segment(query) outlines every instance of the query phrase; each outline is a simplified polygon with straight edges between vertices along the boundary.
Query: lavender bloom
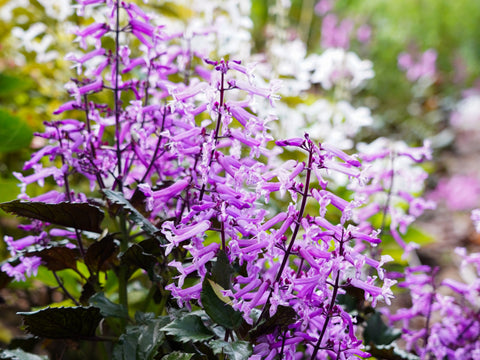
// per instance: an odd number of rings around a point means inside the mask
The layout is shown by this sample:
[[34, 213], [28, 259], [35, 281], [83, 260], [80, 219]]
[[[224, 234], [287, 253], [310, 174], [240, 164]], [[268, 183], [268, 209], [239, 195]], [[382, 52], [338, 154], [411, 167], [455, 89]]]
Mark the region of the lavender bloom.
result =
[[333, 47], [334, 48], [339, 48], [348, 49], [350, 41], [349, 37], [350, 33], [353, 28], [353, 24], [351, 20], [345, 19], [337, 26], [337, 17], [333, 14], [327, 14], [323, 19], [321, 33], [322, 37], [321, 42], [322, 47], [327, 48]]
[[413, 82], [423, 77], [433, 79], [436, 73], [436, 66], [437, 52], [433, 49], [427, 49], [419, 58], [416, 62], [411, 54], [405, 53], [401, 53], [398, 57], [398, 65], [402, 70], [406, 71], [406, 75], [408, 79]]
[[[435, 281], [436, 271], [424, 266], [406, 270], [405, 281], [401, 282], [400, 286], [408, 288], [412, 298], [413, 307], [398, 310], [395, 314], [390, 314], [389, 317], [392, 322], [402, 321], [403, 337], [407, 343], [408, 349], [414, 349], [421, 359], [437, 358], [466, 359], [475, 359], [474, 353], [479, 347], [480, 326], [478, 324], [478, 304], [479, 298], [478, 291], [480, 284], [478, 280], [479, 270], [478, 263], [479, 255], [475, 254], [468, 255], [464, 249], [456, 249], [456, 253], [462, 257], [462, 268], [466, 269], [472, 263], [478, 265], [474, 268], [476, 279], [469, 284], [464, 283], [451, 279], [444, 279], [439, 285]], [[421, 318], [425, 319], [423, 327], [414, 326], [413, 322], [418, 323]], [[450, 292], [445, 292], [444, 288], [448, 288]]]
[[403, 256], [407, 256], [410, 251], [416, 248], [417, 244], [406, 244], [402, 237], [409, 225], [426, 210], [435, 208], [435, 203], [415, 196], [423, 190], [423, 184], [427, 176], [426, 172], [416, 164], [431, 158], [431, 151], [427, 142], [423, 147], [415, 148], [410, 148], [402, 142], [393, 143], [386, 139], [381, 138], [368, 145], [360, 144], [361, 153], [358, 157], [371, 165], [362, 173], [366, 184], [358, 183], [349, 183], [349, 188], [355, 191], [357, 198], [366, 206], [353, 211], [353, 219], [366, 227], [370, 226], [367, 221], [370, 216], [374, 215], [376, 211], [390, 217], [390, 223], [385, 223], [385, 227], [388, 226], [390, 233], [405, 252]]
[[[368, 356], [358, 338], [355, 320], [337, 301], [347, 285], [361, 289], [373, 307], [382, 301], [390, 303], [394, 281], [385, 276], [382, 266], [388, 258], [368, 259], [363, 252], [380, 242], [375, 229], [365, 225], [367, 219], [356, 220], [354, 215], [363, 200], [340, 197], [332, 190], [335, 176], [343, 176], [364, 196], [384, 189], [388, 176], [383, 173], [377, 176], [365, 170], [359, 158], [327, 144], [317, 144], [307, 135], [274, 143], [269, 131], [271, 118], [255, 111], [255, 101], [262, 99], [271, 104], [277, 99], [278, 81], [259, 88], [254, 82], [252, 67], [233, 61], [205, 61], [205, 67], [189, 72], [190, 61], [198, 61], [197, 53], [178, 44], [188, 36], [163, 34], [138, 7], [122, 2], [107, 1], [107, 17], [75, 32], [86, 54], [70, 57], [75, 66], [85, 68], [86, 79], [73, 81], [66, 87], [76, 100], [59, 107], [57, 114], [72, 110], [79, 118], [48, 122], [42, 137], [49, 143], [24, 165], [31, 175], [16, 174], [22, 185], [25, 198], [27, 185], [34, 182], [43, 184], [48, 177], [61, 189], [44, 195], [43, 200], [74, 202], [97, 196], [104, 190], [118, 191], [147, 219], [157, 225], [166, 241], [162, 249], [162, 268], [172, 272], [164, 286], [181, 307], [202, 307], [201, 292], [212, 264], [223, 251], [232, 267], [243, 269], [232, 276], [232, 286], [223, 292], [250, 325], [276, 315], [282, 306], [292, 309], [295, 315], [288, 326], [259, 335], [254, 344], [254, 357], [296, 359], [304, 353], [312, 358], [354, 358]], [[28, 246], [44, 246], [39, 241], [60, 235], [70, 239], [75, 235], [75, 244], [80, 250], [84, 234], [38, 224], [39, 232], [16, 241], [8, 237], [9, 250], [16, 253]], [[6, 263], [1, 269], [17, 279], [33, 274], [41, 260], [25, 256], [20, 264]], [[138, 47], [116, 44], [115, 49], [102, 49], [103, 37], [120, 38], [142, 42]], [[304, 161], [279, 161], [278, 155], [288, 146], [306, 155]], [[124, 224], [131, 233], [121, 239], [130, 244], [132, 238], [144, 236], [135, 222], [127, 216]], [[79, 177], [90, 183], [90, 193], [79, 192], [74, 185]], [[418, 153], [405, 151], [401, 155], [413, 160], [419, 159]], [[128, 14], [117, 27], [115, 15], [120, 11]], [[100, 1], [86, 0], [79, 5], [100, 4]], [[266, 207], [268, 200], [284, 205]], [[368, 271], [375, 271], [379, 277], [367, 277]], [[93, 101], [106, 98], [105, 104]], [[363, 185], [372, 179], [369, 189]], [[421, 203], [413, 213], [420, 213]]]
[[11, 277], [15, 279], [15, 281], [26, 281], [26, 277], [29, 277], [37, 274], [38, 268], [41, 263], [41, 258], [32, 256], [34, 257], [19, 257], [20, 262], [18, 265], [14, 266], [9, 263], [8, 262], [2, 265], [1, 270]]
[[75, 41], [79, 41], [82, 49], [87, 49], [87, 44], [86, 39], [91, 36], [96, 39], [96, 47], [99, 48], [100, 46], [98, 40], [106, 33], [110, 30], [107, 25], [108, 24], [102, 23], [94, 23], [87, 27], [82, 30], [78, 30], [74, 32], [78, 37]]

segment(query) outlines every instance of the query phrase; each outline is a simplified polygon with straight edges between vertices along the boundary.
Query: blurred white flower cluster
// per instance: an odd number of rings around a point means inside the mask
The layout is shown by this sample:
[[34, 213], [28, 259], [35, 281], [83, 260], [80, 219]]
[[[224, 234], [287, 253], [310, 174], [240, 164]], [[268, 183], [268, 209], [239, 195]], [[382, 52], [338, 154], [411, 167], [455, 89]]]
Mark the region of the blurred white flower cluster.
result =
[[457, 103], [456, 108], [451, 117], [451, 125], [460, 130], [469, 131], [479, 131], [480, 115], [480, 92], [473, 92], [468, 95]]
[[[55, 48], [58, 40], [55, 37], [56, 30], [46, 25], [44, 16], [46, 15], [50, 20], [54, 20], [63, 30], [63, 24], [72, 13], [71, 0], [53, 1], [55, 0], [38, 0], [36, 7], [29, 0], [11, 0], [0, 6], [0, 19], [7, 22], [12, 21], [14, 17], [16, 26], [12, 28], [11, 33], [13, 37], [11, 45], [18, 50], [35, 54], [35, 61], [38, 63], [46, 63], [54, 60], [61, 55]], [[24, 57], [19, 51], [14, 58], [14, 62], [19, 66], [23, 66], [26, 62]], [[23, 11], [22, 15], [14, 16], [16, 11]], [[44, 11], [38, 11], [38, 6]], [[34, 19], [33, 23], [30, 22]]]

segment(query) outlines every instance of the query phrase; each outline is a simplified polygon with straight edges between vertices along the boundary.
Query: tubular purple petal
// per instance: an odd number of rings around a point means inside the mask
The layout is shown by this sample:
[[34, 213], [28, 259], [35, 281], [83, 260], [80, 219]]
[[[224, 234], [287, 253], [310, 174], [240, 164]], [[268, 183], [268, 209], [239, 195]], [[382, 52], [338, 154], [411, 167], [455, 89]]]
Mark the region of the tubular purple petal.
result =
[[140, 57], [130, 61], [126, 67], [122, 70], [122, 74], [124, 74], [130, 71], [134, 68], [138, 66], [142, 66], [146, 65], [146, 62], [144, 58]]
[[295, 177], [296, 177], [303, 171], [305, 167], [305, 163], [303, 162], [302, 162], [298, 164], [297, 165], [289, 176], [289, 180], [291, 181], [295, 179]]
[[184, 131], [176, 135], [171, 138], [172, 141], [177, 142], [185, 139], [194, 137], [198, 135], [202, 132], [202, 129], [198, 127], [193, 127], [193, 128], [187, 131]]
[[78, 88], [78, 93], [81, 95], [83, 95], [90, 92], [97, 92], [102, 90], [103, 86], [103, 80], [101, 79], [97, 79], [97, 80], [91, 83]]
[[456, 292], [461, 295], [465, 295], [469, 293], [470, 289], [471, 288], [467, 285], [463, 283], [461, 283], [452, 279], [444, 279], [441, 284], [450, 288]]
[[[173, 233], [166, 232], [165, 234], [168, 240], [176, 244], [177, 244], [190, 238], [199, 235], [203, 235], [203, 233], [209, 229], [211, 225], [210, 221], [205, 220], [195, 224], [191, 225], [180, 229], [178, 229], [171, 227], [166, 228]], [[166, 222], [164, 225], [164, 230], [166, 227]]]
[[81, 37], [85, 37], [91, 35], [92, 35], [106, 28], [108, 26], [104, 23], [94, 23], [82, 30], [77, 32], [77, 35]]
[[275, 144], [278, 146], [292, 146], [301, 147], [304, 143], [305, 139], [301, 138], [290, 138], [292, 139], [279, 140], [275, 141]]
[[203, 92], [208, 86], [208, 84], [204, 82], [200, 82], [198, 83], [190, 86], [183, 90], [179, 92], [174, 91], [173, 93], [172, 91], [172, 96], [178, 101], [183, 101], [187, 99]]
[[240, 166], [236, 160], [228, 156], [226, 156], [220, 153], [218, 153], [217, 160], [218, 162], [227, 173], [234, 179], [236, 175], [236, 171]]
[[261, 145], [260, 141], [257, 140], [249, 137], [246, 137], [241, 130], [235, 129], [231, 129], [230, 133], [233, 138], [237, 140], [250, 147], [257, 147]]
[[322, 143], [321, 146], [322, 149], [327, 151], [333, 154], [337, 157], [343, 160], [347, 163], [351, 165], [356, 167], [360, 167], [361, 165], [360, 161], [359, 161], [355, 158], [352, 156], [348, 155], [339, 149], [335, 147], [332, 145], [326, 143]]
[[258, 118], [243, 108], [238, 106], [231, 106], [230, 105], [229, 110], [231, 114], [242, 126], [246, 127], [248, 122], [251, 120], [249, 119], [254, 119], [258, 121]]
[[351, 237], [357, 239], [363, 240], [369, 242], [373, 244], [377, 244], [381, 243], [381, 239], [378, 238], [376, 232], [373, 232], [372, 235], [368, 235], [359, 231], [351, 231]]
[[101, 48], [94, 50], [86, 54], [79, 59], [78, 58], [78, 62], [82, 64], [87, 61], [97, 56], [104, 55], [105, 53], [105, 49]]
[[52, 113], [55, 115], [56, 115], [60, 114], [65, 111], [77, 109], [81, 108], [81, 105], [76, 101], [72, 100], [72, 101], [67, 102], [59, 107], [59, 108]]
[[359, 169], [347, 163], [340, 163], [329, 159], [325, 159], [323, 163], [323, 164], [327, 169], [336, 171], [342, 173], [343, 173], [351, 177], [355, 177], [356, 178], [360, 176], [360, 172]]
[[258, 289], [255, 295], [251, 301], [249, 303], [249, 307], [252, 308], [258, 305], [260, 301], [265, 294], [269, 286], [269, 283], [266, 281], [264, 281], [260, 287]]
[[160, 200], [165, 201], [170, 199], [176, 196], [180, 193], [189, 185], [189, 181], [187, 180], [181, 180], [176, 182], [172, 185], [166, 188], [156, 191], [152, 191], [152, 195], [156, 200]]
[[149, 41], [144, 37], [142, 32], [135, 29], [132, 29], [132, 34], [149, 49], [153, 47], [152, 43]]
[[76, 0], [78, 3], [84, 6], [89, 5], [96, 4], [105, 3], [105, 0]]
[[287, 213], [283, 212], [281, 212], [266, 222], [258, 229], [259, 231], [260, 232], [265, 231], [269, 229], [276, 224], [283, 221], [287, 218]]
[[306, 249], [302, 248], [299, 249], [299, 254], [306, 260], [309, 265], [317, 270], [320, 270], [320, 266], [319, 265], [315, 260], [311, 253]]
[[132, 29], [142, 33], [148, 36], [153, 37], [155, 28], [151, 24], [145, 23], [135, 19], [131, 19], [130, 22], [131, 27], [132, 25]]
[[241, 298], [243, 295], [251, 291], [257, 287], [261, 285], [262, 281], [259, 279], [255, 279], [247, 284], [247, 285], [240, 290], [236, 292], [233, 293], [233, 296], [237, 299]]

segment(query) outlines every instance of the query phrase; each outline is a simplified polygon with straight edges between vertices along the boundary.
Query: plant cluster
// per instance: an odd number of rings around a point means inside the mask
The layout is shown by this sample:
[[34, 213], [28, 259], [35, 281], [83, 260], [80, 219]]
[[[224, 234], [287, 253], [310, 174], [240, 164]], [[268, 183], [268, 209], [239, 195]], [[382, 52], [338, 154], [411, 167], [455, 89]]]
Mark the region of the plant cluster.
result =
[[[1, 264], [3, 283], [24, 280], [46, 267], [64, 296], [63, 307], [54, 306], [22, 314], [26, 330], [37, 337], [94, 344], [112, 359], [350, 359], [374, 356], [393, 359], [451, 356], [464, 359], [478, 353], [478, 281], [470, 286], [446, 280], [442, 284], [468, 299], [468, 306], [437, 294], [433, 276], [416, 281], [417, 270], [430, 271], [425, 267], [408, 270], [402, 286], [412, 287], [413, 300], [423, 305], [391, 315], [379, 305], [390, 305], [397, 277], [384, 268], [392, 258], [381, 252], [382, 237], [386, 231], [409, 253], [414, 247], [401, 239], [411, 222], [434, 204], [417, 197], [426, 174], [414, 165], [430, 157], [428, 144], [415, 149], [381, 139], [372, 144], [359, 144], [357, 154], [311, 136], [275, 138], [271, 127], [277, 119], [267, 109], [279, 104], [279, 82], [264, 83], [252, 66], [232, 57], [213, 58], [195, 46], [195, 41], [212, 36], [211, 30], [173, 32], [136, 4], [118, 0], [78, 0], [77, 16], [95, 14], [93, 22], [74, 31], [83, 53], [68, 54], [78, 75], [65, 86], [71, 98], [54, 112], [63, 119], [45, 122], [45, 131], [36, 135], [46, 142], [24, 165], [24, 173], [15, 173], [22, 190], [19, 199], [0, 205], [3, 210], [32, 220], [20, 227], [29, 234], [20, 239], [4, 238], [12, 257]], [[323, 59], [350, 59], [349, 65], [365, 70], [357, 81], [351, 79], [352, 72], [322, 74], [312, 70], [310, 75], [326, 86], [340, 79], [351, 90], [373, 75], [369, 65], [338, 48]], [[382, 313], [392, 321], [403, 320], [408, 353], [401, 352], [393, 343], [401, 334], [383, 323]], [[447, 311], [455, 323], [455, 338], [448, 334], [449, 324], [440, 322], [431, 325], [433, 311]], [[426, 315], [426, 326], [419, 330], [410, 327], [409, 319]], [[39, 196], [29, 196], [28, 185], [35, 183], [49, 190]], [[27, 356], [21, 349], [2, 350], [3, 359]], [[479, 258], [463, 254], [466, 262], [475, 263]], [[330, 33], [337, 31], [332, 17], [330, 27]], [[341, 139], [351, 145], [351, 137]]]

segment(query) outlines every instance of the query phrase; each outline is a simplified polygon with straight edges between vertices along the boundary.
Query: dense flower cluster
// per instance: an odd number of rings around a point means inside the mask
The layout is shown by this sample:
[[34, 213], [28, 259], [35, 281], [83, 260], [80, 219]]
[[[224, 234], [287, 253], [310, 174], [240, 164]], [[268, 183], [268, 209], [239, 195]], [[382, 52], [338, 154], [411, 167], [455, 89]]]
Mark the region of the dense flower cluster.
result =
[[403, 142], [394, 142], [384, 138], [380, 138], [369, 144], [359, 144], [360, 157], [366, 165], [365, 175], [372, 180], [365, 186], [358, 186], [354, 183], [348, 185], [350, 189], [354, 190], [357, 198], [362, 200], [365, 205], [356, 212], [356, 221], [366, 227], [371, 227], [371, 217], [382, 213], [381, 228], [382, 232], [386, 230], [403, 249], [404, 257], [408, 257], [410, 251], [418, 247], [415, 243], [405, 243], [402, 237], [413, 222], [427, 210], [435, 209], [436, 204], [431, 200], [427, 200], [417, 195], [423, 191], [423, 185], [428, 175], [418, 164], [431, 159], [431, 151], [428, 141], [421, 147], [415, 148], [409, 147]]
[[[78, 0], [77, 16], [94, 15], [95, 21], [73, 31], [82, 51], [66, 55], [78, 75], [65, 86], [72, 99], [59, 107], [54, 114], [62, 117], [45, 123], [45, 131], [38, 135], [46, 144], [24, 164], [24, 173], [14, 173], [22, 185], [20, 199], [51, 204], [70, 203], [91, 204], [108, 209], [112, 217], [124, 215], [109, 208], [108, 190], [117, 192], [146, 219], [159, 237], [158, 248], [171, 275], [164, 284], [177, 308], [203, 309], [202, 291], [213, 267], [224, 253], [233, 272], [226, 287], [215, 284], [221, 297], [236, 310], [251, 329], [248, 339], [254, 347], [250, 359], [353, 359], [370, 356], [361, 338], [356, 315], [338, 301], [352, 287], [361, 293], [362, 302], [375, 308], [380, 301], [390, 305], [396, 280], [385, 272], [384, 265], [393, 259], [377, 250], [380, 232], [387, 230], [408, 254], [416, 245], [404, 243], [401, 235], [418, 216], [435, 205], [418, 197], [427, 174], [417, 164], [431, 157], [428, 144], [415, 149], [380, 138], [372, 144], [358, 144], [359, 155], [351, 155], [356, 132], [373, 121], [367, 107], [355, 108], [345, 99], [373, 76], [372, 63], [347, 50], [354, 25], [347, 19], [338, 24], [329, 1], [320, 1], [316, 11], [324, 16], [322, 34], [323, 54], [307, 56], [302, 43], [291, 42], [300, 51], [278, 60], [277, 71], [292, 76], [289, 91], [305, 91], [315, 83], [327, 90], [342, 90], [341, 99], [334, 103], [324, 99], [289, 110], [279, 103], [280, 82], [256, 75], [254, 67], [236, 59], [251, 55], [231, 45], [249, 41], [250, 22], [244, 20], [249, 7], [238, 2], [219, 2], [202, 8], [204, 22], [194, 20], [186, 29], [168, 28], [161, 19], [143, 11], [137, 4], [115, 0]], [[424, 267], [408, 270], [402, 286], [410, 286], [417, 306], [390, 316], [391, 321], [404, 320], [407, 345], [419, 355], [460, 356], [478, 350], [478, 331], [469, 318], [477, 317], [478, 283], [467, 286], [446, 279], [442, 284], [466, 298], [471, 306], [462, 308], [450, 297], [439, 296], [432, 277], [418, 279], [417, 270], [431, 270]], [[35, 220], [21, 228], [30, 234], [15, 241], [10, 235], [4, 238], [13, 259], [3, 264], [1, 270], [18, 281], [35, 274], [43, 259], [24, 253], [28, 250], [40, 250], [66, 239], [62, 246], [78, 250], [81, 258], [85, 258], [85, 239], [92, 234]], [[272, 130], [275, 119], [273, 108], [278, 105], [278, 115], [300, 111], [300, 123], [293, 123], [284, 139], [275, 141]], [[149, 237], [133, 219], [123, 217], [122, 249]], [[286, 322], [258, 331], [266, 320], [281, 316], [285, 309], [293, 310]], [[433, 310], [454, 316], [452, 323], [429, 324]], [[427, 316], [427, 326], [417, 332], [409, 327], [410, 318]], [[28, 185], [35, 183], [49, 190], [36, 198], [28, 195]], [[218, 32], [231, 18], [238, 20], [232, 24], [239, 32]], [[454, 326], [457, 342], [445, 344], [448, 333], [448, 326]], [[302, 62], [301, 71], [291, 73], [292, 55]], [[240, 334], [225, 331], [224, 341], [243, 340]], [[370, 38], [369, 28], [357, 29], [360, 42]], [[464, 262], [477, 264], [477, 257], [464, 255]], [[372, 225], [374, 215], [382, 218], [381, 228]], [[338, 188], [346, 188], [341, 197]], [[424, 291], [428, 284], [434, 291]]]
[[[413, 350], [423, 359], [477, 359], [480, 355], [480, 346], [478, 339], [480, 334], [479, 317], [480, 261], [480, 257], [478, 253], [467, 254], [465, 249], [459, 247], [454, 251], [461, 259], [460, 267], [464, 282], [447, 278], [438, 283], [437, 279], [438, 269], [424, 265], [406, 269], [404, 280], [399, 283], [400, 287], [409, 289], [412, 297], [411, 307], [401, 309], [388, 317], [393, 322], [400, 321], [402, 325], [402, 337], [406, 342], [408, 350]], [[423, 320], [423, 326], [418, 327], [419, 320]]]
[[[88, 202], [90, 195], [73, 188], [73, 178], [80, 175], [88, 180], [92, 193], [107, 189], [122, 192], [128, 200], [138, 193], [143, 194], [145, 210], [153, 223], [162, 222], [161, 231], [166, 237], [165, 256], [182, 247], [192, 256], [190, 265], [173, 259], [169, 265], [178, 272], [177, 280], [166, 287], [182, 307], [198, 302], [208, 263], [215, 259], [220, 249], [225, 251], [231, 263], [246, 267], [246, 274], [233, 277], [233, 287], [224, 291], [249, 324], [266, 316], [273, 317], [279, 305], [293, 307], [298, 316], [287, 330], [259, 336], [253, 358], [272, 358], [278, 355], [293, 359], [298, 351], [307, 351], [313, 358], [339, 354], [347, 358], [362, 354], [362, 342], [356, 338], [354, 318], [335, 302], [345, 285], [363, 289], [367, 300], [390, 302], [392, 281], [384, 278], [382, 263], [363, 255], [364, 247], [380, 243], [373, 230], [364, 231], [350, 223], [352, 211], [358, 204], [344, 200], [328, 190], [326, 176], [333, 172], [345, 173], [351, 181], [358, 181], [361, 173], [359, 161], [330, 145], [314, 143], [308, 136], [280, 141], [273, 147], [268, 125], [272, 118], [256, 116], [250, 109], [258, 97], [265, 99], [273, 105], [276, 100], [276, 83], [262, 88], [257, 85], [250, 69], [238, 61], [210, 60], [197, 61], [191, 49], [177, 44], [182, 34], [169, 34], [165, 27], [151, 25], [149, 16], [134, 4], [107, 1], [104, 18], [74, 32], [85, 54], [69, 54], [79, 77], [65, 86], [73, 99], [60, 107], [54, 114], [73, 114], [72, 118], [47, 122], [45, 132], [39, 135], [48, 143], [23, 166], [29, 175], [15, 174], [22, 184], [22, 199], [52, 203], [67, 202]], [[18, 266], [7, 262], [1, 269], [18, 280], [34, 273], [41, 260], [36, 257], [21, 257], [21, 251], [28, 247], [44, 247], [59, 235], [58, 230], [36, 221], [27, 230], [35, 234], [18, 240], [5, 239], [12, 254], [20, 254]], [[64, 191], [52, 190], [36, 198], [30, 198], [26, 191], [28, 185], [35, 182], [42, 186], [51, 179]], [[306, 152], [308, 160], [279, 162], [276, 157], [284, 146]], [[271, 201], [284, 198], [289, 193], [285, 211], [271, 213], [263, 206]], [[326, 214], [329, 203], [342, 213], [340, 221], [328, 220]], [[81, 232], [67, 232], [68, 237], [76, 240], [80, 251], [84, 254]], [[79, 15], [89, 6], [105, 4], [100, 0], [80, 2]], [[115, 49], [105, 49], [104, 42], [109, 37], [116, 41]], [[317, 212], [306, 213], [307, 202], [317, 202]], [[379, 276], [367, 276], [366, 267], [376, 268]], [[185, 279], [193, 275], [199, 280], [186, 286]]]

